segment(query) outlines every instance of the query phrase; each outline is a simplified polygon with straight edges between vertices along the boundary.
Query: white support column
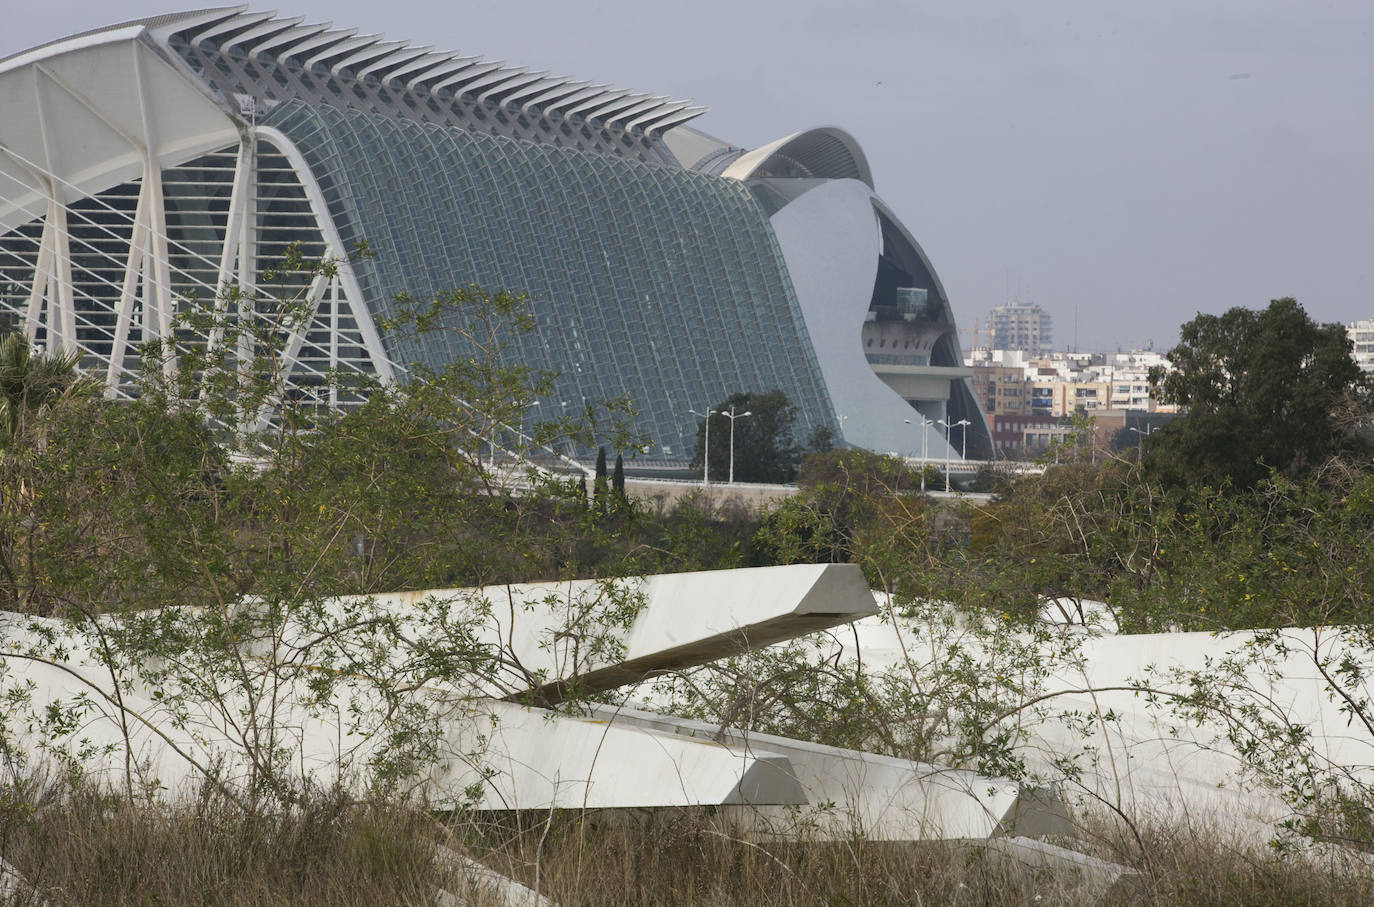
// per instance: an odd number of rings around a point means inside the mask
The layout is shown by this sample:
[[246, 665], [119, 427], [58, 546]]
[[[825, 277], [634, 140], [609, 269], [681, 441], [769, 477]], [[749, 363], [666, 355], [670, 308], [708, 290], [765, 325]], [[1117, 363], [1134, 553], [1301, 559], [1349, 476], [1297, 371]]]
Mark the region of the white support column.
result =
[[63, 354], [76, 349], [75, 319], [70, 246], [66, 207], [54, 196], [50, 196], [47, 224], [51, 227], [53, 265], [51, 290], [48, 301], [48, 349], [50, 353]]
[[223, 320], [226, 314], [225, 306], [232, 287], [237, 282], [240, 292], [248, 292], [242, 281], [235, 279], [235, 268], [244, 239], [243, 221], [246, 208], [252, 205], [252, 197], [255, 193], [253, 139], [250, 133], [241, 136], [225, 227], [225, 237], [217, 273], [214, 317], [207, 343], [207, 352], [213, 353], [222, 341], [224, 330]]
[[329, 278], [322, 274], [316, 274], [306, 292], [305, 301], [309, 313], [291, 330], [282, 356], [281, 375], [284, 382], [289, 381], [291, 374], [295, 369], [306, 336], [319, 314], [320, 302], [326, 289]]
[[[160, 167], [153, 157], [145, 159], [144, 182], [147, 193], [147, 205], [151, 269], [145, 267], [144, 284], [152, 290], [151, 294], [145, 294], [145, 304], [151, 300], [151, 307], [144, 307], [145, 331], [150, 321], [157, 339], [171, 339], [173, 306], [166, 218]], [[172, 365], [172, 358], [166, 357], [168, 370]]]
[[141, 185], [130, 235], [128, 256], [126, 260], [117, 313], [116, 329], [106, 376], [106, 396], [113, 399], [123, 372], [134, 308], [138, 301], [135, 292], [138, 288], [140, 274], [144, 272], [148, 251], [148, 184], [145, 180]]
[[[50, 220], [45, 217], [26, 314], [25, 325], [25, 334], [31, 345], [35, 340], [38, 327], [42, 321], [42, 309], [49, 285], [49, 278], [52, 268], [53, 226]], [[51, 334], [51, 324], [48, 330]]]
[[386, 354], [378, 331], [368, 309], [340, 236], [329, 212], [328, 205], [318, 184], [300, 152], [284, 134], [272, 127], [255, 127], [255, 134], [271, 142], [290, 162], [306, 194], [325, 242], [328, 256], [337, 259], [337, 273], [348, 304], [376, 374], [383, 383], [390, 384], [395, 383], [395, 370]]
[[[329, 279], [323, 274], [316, 274], [306, 292], [305, 303], [308, 308], [308, 313], [291, 331], [281, 357], [279, 384], [284, 388], [290, 385], [291, 374], [295, 370], [305, 338], [318, 316], [320, 302], [327, 288]], [[254, 419], [254, 431], [263, 431], [269, 426], [274, 402], [267, 400]]]
[[329, 367], [332, 374], [329, 389], [329, 404], [332, 410], [338, 407], [338, 390], [336, 377], [339, 363], [339, 332], [340, 328], [339, 309], [339, 279], [336, 273], [330, 280], [329, 294], [330, 298], [330, 328]]
[[[165, 205], [161, 177], [161, 165], [157, 151], [159, 147], [155, 127], [156, 119], [144, 76], [143, 54], [153, 52], [143, 48], [139, 41], [131, 45], [135, 91], [139, 104], [142, 133], [137, 139], [144, 152], [143, 184], [147, 193], [145, 209], [148, 234], [148, 252], [144, 259], [143, 284], [145, 289], [143, 315], [145, 339], [151, 324], [158, 339], [172, 340], [173, 304]], [[175, 365], [173, 350], [168, 348], [163, 357], [165, 373], [170, 377]]]
[[237, 242], [238, 258], [237, 280], [239, 291], [239, 328], [236, 355], [240, 372], [245, 380], [256, 351], [251, 330], [251, 321], [256, 315], [257, 247], [257, 194], [258, 190], [257, 137], [251, 132], [244, 136], [236, 169], [236, 188], [242, 180], [242, 203], [236, 228], [238, 232]]

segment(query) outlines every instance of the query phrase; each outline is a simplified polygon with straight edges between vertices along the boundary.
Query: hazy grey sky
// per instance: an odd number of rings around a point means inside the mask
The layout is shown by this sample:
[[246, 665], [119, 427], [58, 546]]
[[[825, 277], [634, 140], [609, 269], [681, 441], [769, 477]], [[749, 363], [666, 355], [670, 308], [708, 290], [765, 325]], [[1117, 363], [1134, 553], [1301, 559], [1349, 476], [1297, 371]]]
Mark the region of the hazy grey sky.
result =
[[[1054, 315], [1057, 344], [1082, 348], [1172, 345], [1179, 324], [1196, 314], [1293, 295], [1321, 322], [1374, 317], [1374, 5], [1365, 0], [1278, 2], [1274, 0], [1156, 0], [1123, 4], [1092, 0], [917, 2], [794, 0], [787, 2], [562, 2], [298, 0], [278, 11], [582, 78], [687, 98], [712, 108], [693, 125], [748, 148], [815, 125], [838, 125], [858, 137], [873, 165], [878, 191], [922, 242], [952, 298], [967, 346], [975, 320], [1009, 297], [1042, 304]], [[87, 28], [177, 9], [164, 0], [54, 0], [9, 4], [0, 36], [0, 57]]]

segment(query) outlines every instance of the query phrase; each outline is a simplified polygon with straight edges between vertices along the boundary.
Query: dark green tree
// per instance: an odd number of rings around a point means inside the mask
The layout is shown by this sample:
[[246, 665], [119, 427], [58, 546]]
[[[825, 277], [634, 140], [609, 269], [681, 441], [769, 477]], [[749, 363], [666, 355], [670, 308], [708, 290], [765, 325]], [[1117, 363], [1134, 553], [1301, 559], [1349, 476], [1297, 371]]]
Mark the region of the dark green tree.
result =
[[1341, 324], [1316, 324], [1293, 298], [1281, 298], [1259, 311], [1236, 307], [1219, 316], [1201, 314], [1181, 327], [1179, 344], [1167, 354], [1173, 370], [1153, 369], [1150, 377], [1161, 402], [1186, 407], [1186, 416], [1155, 431], [1145, 444], [1145, 462], [1149, 475], [1170, 485], [1228, 483], [1237, 488], [1251, 488], [1273, 469], [1288, 475], [1302, 475], [1360, 443], [1349, 429], [1369, 384], [1352, 358], [1350, 343]]
[[595, 468], [594, 495], [594, 507], [597, 512], [604, 514], [607, 508], [607, 480], [608, 476], [606, 451], [603, 445], [598, 450]]
[[618, 453], [615, 462], [611, 480], [612, 504], [617, 509], [621, 509], [627, 501], [625, 486], [625, 477], [623, 455]]
[[78, 369], [79, 355], [33, 355], [27, 338], [18, 332], [0, 335], [0, 450], [21, 445], [30, 431], [30, 422], [42, 423], [42, 415], [66, 397], [89, 395], [99, 386], [92, 380], [81, 375]]
[[[731, 452], [731, 422], [734, 422], [734, 477], [736, 481], [763, 483], [788, 483], [795, 480], [803, 451], [797, 446], [794, 436], [796, 417], [795, 408], [782, 390], [758, 393], [735, 393], [711, 408], [710, 454], [710, 476], [713, 481], [725, 481], [729, 475]], [[692, 463], [693, 469], [702, 470], [705, 461], [706, 421], [699, 422]], [[722, 414], [732, 412], [737, 416], [734, 420]]]

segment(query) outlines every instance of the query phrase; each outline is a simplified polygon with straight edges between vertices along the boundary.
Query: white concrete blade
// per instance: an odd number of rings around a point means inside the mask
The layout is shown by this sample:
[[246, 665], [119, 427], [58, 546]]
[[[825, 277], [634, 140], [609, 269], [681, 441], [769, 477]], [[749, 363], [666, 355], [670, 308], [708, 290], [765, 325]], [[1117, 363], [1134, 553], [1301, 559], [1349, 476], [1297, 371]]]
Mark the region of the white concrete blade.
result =
[[874, 841], [975, 839], [1016, 832], [1023, 835], [1070, 834], [1074, 831], [1060, 803], [1047, 792], [1027, 792], [1014, 782], [933, 765], [762, 734], [748, 733], [700, 722], [633, 709], [597, 705], [594, 714], [615, 724], [657, 730], [698, 739], [715, 739], [749, 751], [762, 751], [787, 756], [810, 806], [803, 810], [761, 807], [739, 812], [742, 821], [758, 833], [788, 838], [802, 836], [820, 840], [852, 838], [856, 833]]

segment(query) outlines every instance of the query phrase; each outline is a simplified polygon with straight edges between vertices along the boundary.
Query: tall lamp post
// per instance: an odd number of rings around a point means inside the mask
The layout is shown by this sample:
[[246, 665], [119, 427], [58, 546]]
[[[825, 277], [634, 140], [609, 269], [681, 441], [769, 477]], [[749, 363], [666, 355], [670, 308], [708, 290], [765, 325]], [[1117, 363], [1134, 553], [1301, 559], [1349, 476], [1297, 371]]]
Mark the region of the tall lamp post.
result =
[[944, 426], [945, 430], [946, 449], [945, 464], [945, 491], [947, 495], [951, 490], [950, 483], [950, 461], [949, 457], [950, 451], [950, 435], [951, 425], [943, 419], [936, 420], [937, 424]]
[[[969, 428], [970, 422], [965, 419], [960, 419], [951, 426], [951, 430], [954, 425], [959, 425], [959, 459], [966, 461], [969, 457]], [[949, 493], [949, 452], [945, 450], [945, 493]]]
[[[924, 494], [926, 490], [925, 475], [925, 470], [928, 453], [928, 439], [927, 430], [929, 426], [935, 424], [935, 422], [923, 416], [920, 423], [922, 435], [921, 476], [920, 483], [921, 493]], [[911, 420], [903, 420], [905, 424], [913, 424]]]
[[1143, 451], [1143, 439], [1149, 435], [1154, 430], [1154, 426], [1147, 424], [1145, 430], [1142, 430], [1133, 426], [1130, 430], [1138, 434], [1138, 460]]
[[964, 427], [961, 433], [962, 440], [961, 459], [966, 459], [966, 427], [971, 424], [968, 420], [962, 419], [954, 423], [949, 423], [942, 419], [936, 422], [946, 428], [945, 487], [946, 494], [951, 493], [950, 468], [951, 470], [950, 455], [952, 448], [950, 441], [950, 433], [953, 427], [958, 426]]
[[730, 419], [730, 455], [728, 480], [727, 484], [733, 484], [734, 464], [734, 455], [735, 449], [734, 445], [735, 425], [735, 420], [739, 418], [744, 418], [752, 415], [751, 410], [737, 415], [734, 411], [733, 405], [728, 412], [722, 411], [720, 414]]
[[688, 410], [691, 414], [699, 417], [705, 420], [704, 453], [703, 458], [704, 462], [703, 475], [703, 486], [709, 486], [710, 482], [709, 477], [709, 439], [710, 417], [718, 413], [708, 408], [704, 414], [694, 410]]

